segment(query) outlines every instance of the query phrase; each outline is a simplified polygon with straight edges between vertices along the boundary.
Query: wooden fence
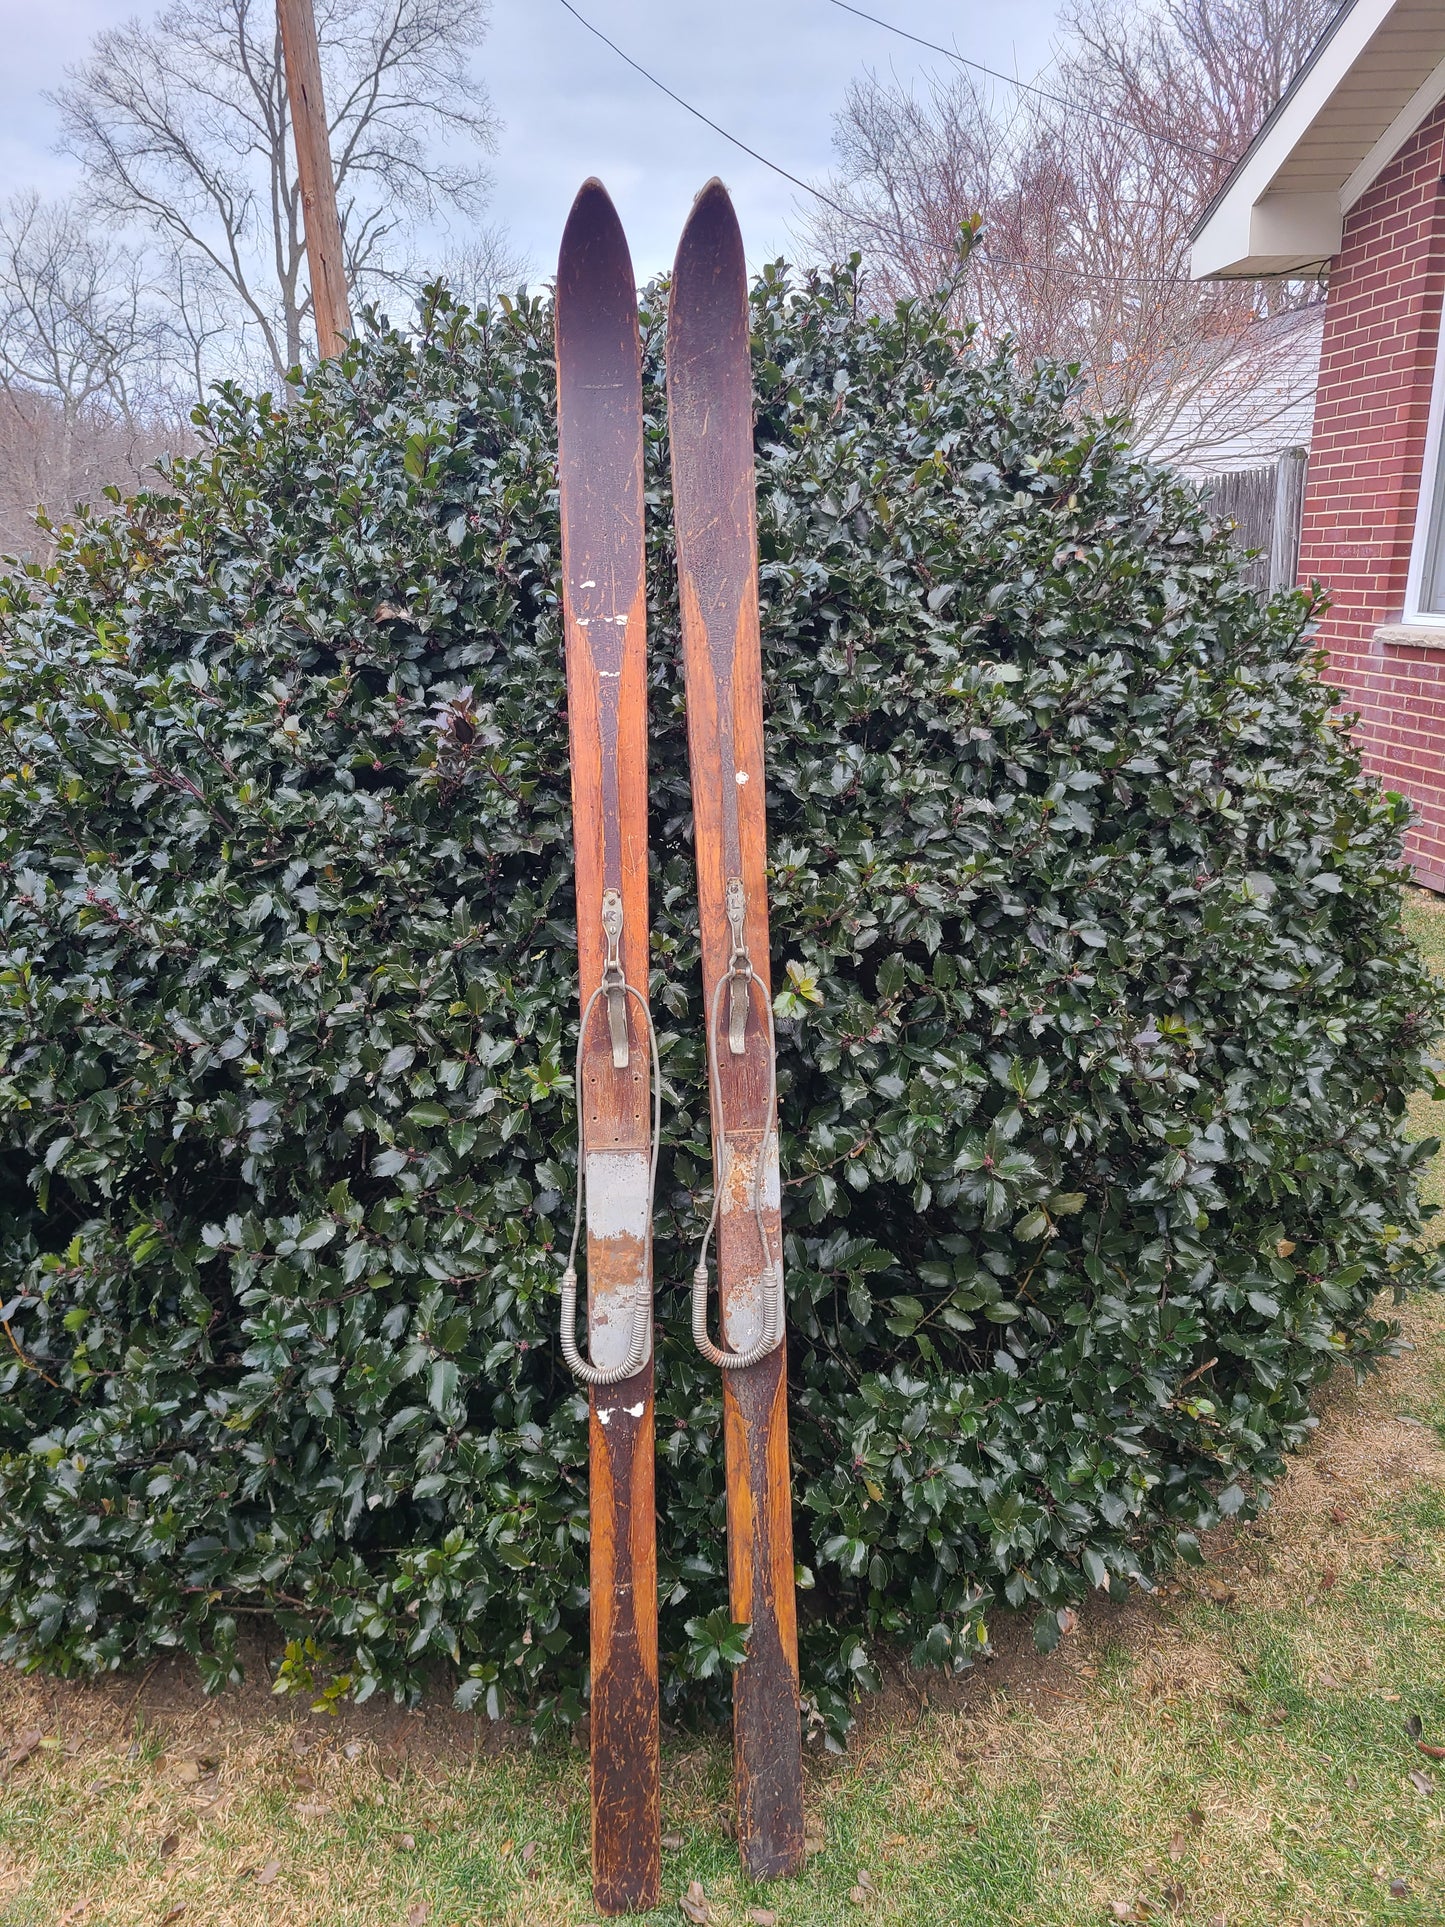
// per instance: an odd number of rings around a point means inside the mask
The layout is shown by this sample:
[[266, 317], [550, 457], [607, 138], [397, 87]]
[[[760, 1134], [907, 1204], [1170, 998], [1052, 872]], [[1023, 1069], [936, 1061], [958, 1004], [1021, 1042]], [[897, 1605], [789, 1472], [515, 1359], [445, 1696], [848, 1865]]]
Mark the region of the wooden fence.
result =
[[1211, 478], [1205, 485], [1204, 496], [1216, 513], [1236, 524], [1234, 538], [1240, 549], [1259, 551], [1246, 566], [1246, 579], [1265, 593], [1294, 585], [1298, 564], [1307, 458], [1306, 449], [1294, 448], [1283, 452], [1273, 465], [1227, 473]]

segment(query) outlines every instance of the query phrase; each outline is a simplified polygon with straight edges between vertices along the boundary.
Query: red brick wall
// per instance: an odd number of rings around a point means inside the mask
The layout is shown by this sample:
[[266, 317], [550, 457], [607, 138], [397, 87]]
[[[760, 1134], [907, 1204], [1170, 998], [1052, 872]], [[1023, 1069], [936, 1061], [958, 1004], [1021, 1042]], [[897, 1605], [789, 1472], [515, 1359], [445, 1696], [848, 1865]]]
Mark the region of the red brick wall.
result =
[[1331, 263], [1301, 548], [1300, 581], [1322, 580], [1334, 599], [1321, 634], [1346, 705], [1360, 714], [1360, 738], [1369, 768], [1415, 803], [1419, 820], [1410, 837], [1410, 854], [1421, 882], [1445, 891], [1445, 630], [1439, 648], [1410, 647], [1375, 639], [1376, 626], [1401, 621], [1418, 504], [1445, 278], [1445, 112], [1441, 103], [1346, 217], [1341, 252]]

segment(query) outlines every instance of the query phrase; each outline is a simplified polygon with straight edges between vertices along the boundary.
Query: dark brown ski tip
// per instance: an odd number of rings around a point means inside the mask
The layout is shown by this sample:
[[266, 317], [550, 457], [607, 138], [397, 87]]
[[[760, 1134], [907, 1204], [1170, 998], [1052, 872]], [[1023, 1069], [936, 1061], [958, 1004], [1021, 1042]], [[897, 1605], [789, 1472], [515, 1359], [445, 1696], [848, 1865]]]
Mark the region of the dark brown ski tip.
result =
[[589, 332], [594, 332], [600, 320], [609, 325], [603, 331], [610, 334], [616, 327], [636, 332], [636, 291], [628, 243], [614, 203], [601, 181], [593, 177], [582, 183], [570, 210], [560, 245], [557, 278], [558, 329], [579, 313], [586, 317]]
[[[694, 276], [707, 274], [724, 287], [739, 279], [746, 283], [745, 255], [740, 227], [728, 190], [716, 176], [698, 192], [680, 238], [674, 266], [673, 295], [676, 300], [678, 286]], [[699, 290], [692, 290], [692, 300], [698, 300]]]

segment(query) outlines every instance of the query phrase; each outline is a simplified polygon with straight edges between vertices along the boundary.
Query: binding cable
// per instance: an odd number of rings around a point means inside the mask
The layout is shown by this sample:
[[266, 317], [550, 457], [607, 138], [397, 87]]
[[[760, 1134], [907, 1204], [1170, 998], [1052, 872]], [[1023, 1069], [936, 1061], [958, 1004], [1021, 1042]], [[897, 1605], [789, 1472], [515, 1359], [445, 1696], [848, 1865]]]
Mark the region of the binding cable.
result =
[[[648, 1359], [651, 1314], [649, 1283], [652, 1269], [653, 1208], [661, 1135], [661, 1070], [656, 1035], [649, 1008], [641, 992], [621, 978], [606, 974], [588, 999], [579, 1025], [574, 1080], [579, 1138], [574, 1220], [567, 1262], [562, 1275], [560, 1336], [564, 1362], [577, 1380], [591, 1387], [607, 1387], [634, 1376]], [[654, 1107], [647, 1181], [646, 1224], [641, 1272], [634, 1300], [631, 1334], [626, 1358], [614, 1367], [595, 1366], [581, 1355], [576, 1338], [578, 1278], [575, 1266], [585, 1209], [585, 1156], [580, 1143], [580, 1127], [584, 1106], [584, 1050], [589, 1019], [603, 996], [609, 999], [610, 1028], [615, 1063], [618, 1032], [614, 1014], [621, 999], [620, 992], [636, 1000], [648, 1035]], [[609, 931], [610, 951], [615, 949], [615, 939]]]
[[[725, 1371], [742, 1370], [760, 1362], [775, 1350], [783, 1338], [785, 1314], [784, 1278], [781, 1256], [774, 1255], [765, 1217], [763, 1192], [770, 1144], [776, 1139], [776, 1038], [770, 1001], [740, 937], [741, 915], [734, 924], [734, 949], [728, 971], [715, 986], [708, 1025], [708, 1061], [715, 1141], [720, 1148], [711, 1212], [693, 1275], [692, 1332], [695, 1347], [705, 1360]], [[731, 1049], [739, 1030], [740, 1003], [742, 1019], [754, 986], [762, 993], [768, 1050], [768, 1082], [764, 1133], [758, 1149], [750, 1200], [763, 1255], [762, 1282], [766, 1294], [762, 1335], [744, 1351], [723, 1350], [708, 1337], [709, 1248], [719, 1221], [722, 1199], [732, 1167], [732, 1154], [722, 1122], [717, 1037], [724, 991], [730, 994], [729, 1032]]]

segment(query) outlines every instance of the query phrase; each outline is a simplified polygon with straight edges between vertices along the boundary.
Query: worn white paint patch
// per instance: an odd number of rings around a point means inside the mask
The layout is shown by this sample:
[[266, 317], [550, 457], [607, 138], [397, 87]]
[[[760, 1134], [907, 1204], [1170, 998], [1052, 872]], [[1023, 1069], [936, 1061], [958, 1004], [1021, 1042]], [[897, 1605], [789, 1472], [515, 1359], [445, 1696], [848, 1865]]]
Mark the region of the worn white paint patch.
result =
[[630, 1355], [637, 1315], [646, 1318], [648, 1339], [644, 1357], [651, 1354], [651, 1304], [645, 1257], [648, 1222], [648, 1155], [642, 1151], [593, 1151], [586, 1158], [586, 1210], [589, 1247], [588, 1332], [591, 1362], [605, 1370], [625, 1363]]
[[736, 770], [735, 775], [736, 783], [740, 786], [744, 785], [748, 782], [749, 778], [748, 772], [741, 770]]
[[598, 1407], [597, 1414], [600, 1423], [604, 1426], [608, 1425], [612, 1418], [614, 1408], [606, 1407]]
[[631, 1238], [641, 1240], [646, 1237], [648, 1157], [645, 1152], [594, 1151], [587, 1154], [585, 1171], [587, 1231], [593, 1239]]
[[781, 1195], [780, 1190], [780, 1173], [777, 1135], [773, 1132], [769, 1137], [767, 1154], [763, 1176], [763, 1201], [765, 1209], [780, 1210]]
[[[730, 1140], [721, 1209], [724, 1218], [743, 1221], [740, 1230], [744, 1250], [751, 1254], [748, 1269], [730, 1288], [722, 1320], [724, 1337], [731, 1350], [748, 1350], [763, 1337], [768, 1300], [775, 1283], [766, 1273], [753, 1219], [754, 1208], [753, 1189], [758, 1151], [757, 1139]], [[782, 1241], [777, 1216], [780, 1204], [780, 1174], [775, 1136], [770, 1135], [762, 1175], [761, 1199], [775, 1256]]]
[[589, 589], [597, 586], [595, 579], [589, 579], [578, 584], [579, 589]]
[[634, 1418], [641, 1418], [645, 1410], [645, 1401], [639, 1401], [635, 1405], [623, 1408], [628, 1415]]

